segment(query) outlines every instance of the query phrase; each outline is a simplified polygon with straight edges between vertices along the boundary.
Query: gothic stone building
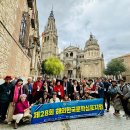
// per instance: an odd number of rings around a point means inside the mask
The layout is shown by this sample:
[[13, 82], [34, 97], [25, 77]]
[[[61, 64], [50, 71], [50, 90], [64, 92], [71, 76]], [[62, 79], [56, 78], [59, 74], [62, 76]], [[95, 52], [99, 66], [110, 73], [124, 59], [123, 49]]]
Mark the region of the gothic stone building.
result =
[[47, 59], [52, 56], [58, 56], [59, 58], [63, 63], [65, 67], [65, 69], [61, 76], [62, 77], [65, 75], [71, 78], [82, 78], [89, 77], [87, 78], [99, 77], [103, 76], [104, 62], [103, 55], [100, 54], [100, 48], [96, 40], [93, 35], [90, 35], [90, 37], [88, 41], [86, 43], [84, 50], [82, 50], [79, 48], [74, 46], [70, 46], [65, 49], [64, 51], [59, 54], [58, 55], [57, 49], [58, 51], [58, 37], [57, 32], [54, 15], [52, 10], [48, 19], [48, 22], [42, 35], [42, 60], [43, 62], [46, 58]]
[[43, 60], [47, 59], [52, 56], [57, 56], [58, 52], [57, 53], [58, 49], [58, 38], [57, 31], [55, 23], [55, 19], [54, 17], [53, 10], [52, 10], [48, 19], [48, 22], [46, 26], [43, 34], [42, 35], [42, 60], [45, 61]]
[[10, 75], [13, 77], [18, 76], [27, 77], [31, 75], [32, 76], [37, 76], [40, 71], [41, 64], [40, 57], [40, 49], [39, 34], [38, 13], [36, 5], [36, 0], [2, 0], [4, 1], [0, 1], [0, 78], [2, 78], [6, 76], [6, 75]]
[[64, 50], [59, 56], [59, 57], [63, 63], [65, 67], [65, 69], [62, 75], [63, 76], [65, 75], [69, 77], [70, 78], [92, 78], [101, 77], [103, 76], [104, 64], [103, 53], [101, 56], [100, 52], [100, 48], [99, 45], [97, 41], [92, 34], [91, 34], [89, 39], [87, 41], [85, 45], [84, 51], [79, 48], [71, 45], [65, 49]]

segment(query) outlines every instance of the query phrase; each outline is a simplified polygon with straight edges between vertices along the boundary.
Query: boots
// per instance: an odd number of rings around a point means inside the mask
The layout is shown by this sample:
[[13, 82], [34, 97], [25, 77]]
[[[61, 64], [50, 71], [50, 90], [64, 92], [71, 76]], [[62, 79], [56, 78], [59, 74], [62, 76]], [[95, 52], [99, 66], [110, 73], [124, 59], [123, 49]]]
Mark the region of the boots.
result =
[[18, 125], [15, 121], [14, 128], [15, 129], [19, 128], [18, 127]]

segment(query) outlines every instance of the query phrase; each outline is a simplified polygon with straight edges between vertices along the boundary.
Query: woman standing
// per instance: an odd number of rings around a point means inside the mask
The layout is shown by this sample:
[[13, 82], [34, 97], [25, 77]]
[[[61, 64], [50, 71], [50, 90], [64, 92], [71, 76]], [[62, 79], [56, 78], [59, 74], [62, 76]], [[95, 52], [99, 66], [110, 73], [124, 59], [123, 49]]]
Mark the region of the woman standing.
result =
[[14, 87], [13, 98], [13, 100], [11, 104], [8, 109], [7, 118], [8, 124], [10, 124], [12, 120], [14, 110], [15, 106], [15, 104], [19, 101], [21, 93], [22, 95], [23, 93], [23, 80], [22, 79], [18, 79]]

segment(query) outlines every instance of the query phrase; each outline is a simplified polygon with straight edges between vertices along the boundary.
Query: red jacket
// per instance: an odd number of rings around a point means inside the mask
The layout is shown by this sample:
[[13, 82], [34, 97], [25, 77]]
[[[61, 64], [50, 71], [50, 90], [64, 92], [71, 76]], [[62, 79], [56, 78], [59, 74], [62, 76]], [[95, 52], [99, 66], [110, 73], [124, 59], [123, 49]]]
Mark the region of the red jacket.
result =
[[93, 91], [96, 91], [96, 84], [94, 84], [92, 88], [89, 90]]
[[36, 81], [35, 83], [34, 81], [32, 94], [34, 96], [36, 93], [38, 89], [38, 85], [39, 87], [39, 91], [44, 91], [42, 90], [43, 82], [41, 81]]
[[14, 115], [19, 114], [21, 114], [19, 113], [23, 114], [25, 109], [29, 108], [29, 103], [26, 99], [24, 102], [21, 102], [21, 101], [17, 103], [16, 104], [15, 108]]
[[57, 86], [59, 85], [55, 86], [53, 90], [55, 93], [56, 91], [58, 95], [59, 91], [61, 95], [61, 98], [64, 98], [64, 90], [62, 85]]

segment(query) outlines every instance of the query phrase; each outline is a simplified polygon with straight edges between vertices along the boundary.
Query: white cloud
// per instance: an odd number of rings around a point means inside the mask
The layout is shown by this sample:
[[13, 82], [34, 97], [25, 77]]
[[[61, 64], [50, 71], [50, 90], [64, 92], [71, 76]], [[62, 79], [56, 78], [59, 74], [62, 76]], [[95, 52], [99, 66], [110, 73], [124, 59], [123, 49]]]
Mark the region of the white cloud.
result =
[[99, 42], [101, 50], [104, 54], [105, 60], [107, 62], [111, 59], [117, 56], [124, 55], [122, 54], [130, 53], [130, 1], [128, 0], [42, 0], [38, 0], [38, 6], [40, 22], [40, 32], [44, 32], [44, 26], [46, 25], [49, 14], [53, 4], [54, 9], [54, 13], [56, 21], [56, 25], [58, 30], [59, 42], [59, 48], [60, 48], [64, 49], [65, 45], [67, 47], [71, 43], [80, 45], [83, 48], [85, 45], [85, 43], [89, 37], [90, 32], [92, 32], [95, 36]]

